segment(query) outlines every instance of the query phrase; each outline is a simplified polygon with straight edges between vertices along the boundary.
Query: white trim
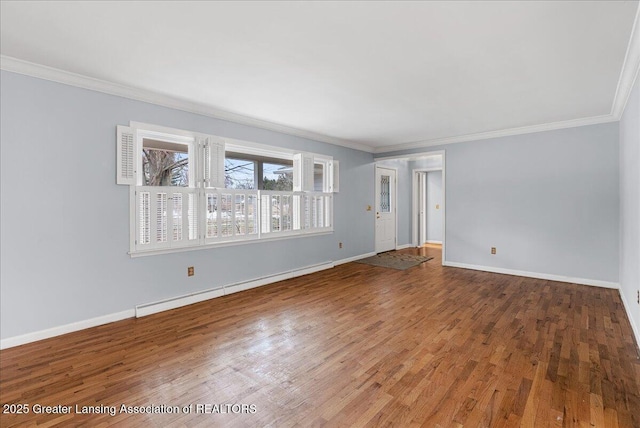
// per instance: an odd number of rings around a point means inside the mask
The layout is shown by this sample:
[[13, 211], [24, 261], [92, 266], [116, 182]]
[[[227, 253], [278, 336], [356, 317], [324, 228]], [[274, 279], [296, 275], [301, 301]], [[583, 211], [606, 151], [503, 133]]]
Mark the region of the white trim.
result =
[[[405, 156], [406, 159], [412, 160], [439, 155], [441, 156], [441, 167], [437, 168], [430, 168], [416, 169], [412, 170], [412, 204], [411, 208], [412, 222], [412, 239], [415, 239], [413, 243], [417, 248], [420, 245], [416, 231], [417, 227], [417, 216], [416, 209], [417, 201], [416, 174], [420, 172], [442, 171], [442, 193], [443, 197], [442, 212], [442, 241], [436, 242], [442, 245], [442, 265], [445, 266], [446, 256], [446, 210], [447, 206], [446, 189], [446, 150], [436, 150], [434, 151], [428, 151]], [[396, 156], [388, 158], [399, 158], [402, 156]]]
[[442, 188], [443, 196], [442, 219], [442, 244], [441, 254], [442, 266], [446, 258], [446, 237], [447, 233], [446, 222], [446, 213], [448, 202], [447, 203], [446, 180], [446, 154], [444, 150], [442, 150]]
[[[420, 238], [418, 235], [418, 207], [420, 195], [418, 194], [419, 190], [419, 186], [417, 182], [420, 173], [426, 173], [430, 172], [443, 171], [442, 167], [435, 168], [413, 169], [412, 172], [412, 207], [411, 211], [412, 221], [412, 240], [413, 246], [418, 247], [421, 245]], [[442, 244], [442, 241], [425, 240], [426, 243], [435, 243]], [[443, 199], [445, 199], [444, 191], [443, 189]], [[443, 235], [444, 233], [444, 226], [443, 228]], [[444, 173], [442, 173], [442, 174], [444, 178]], [[443, 211], [444, 209], [444, 203], [443, 205]]]
[[261, 235], [261, 238], [240, 239], [227, 241], [220, 241], [208, 244], [200, 245], [196, 245], [185, 247], [176, 247], [151, 250], [137, 251], [128, 251], [131, 258], [143, 257], [162, 254], [167, 254], [201, 250], [218, 248], [230, 246], [249, 244], [259, 244], [259, 243], [276, 241], [288, 239], [310, 237], [333, 234], [333, 227], [323, 229], [319, 232], [313, 230], [306, 232], [294, 231], [295, 233], [277, 232], [278, 234], [272, 237], [270, 236]]
[[619, 292], [625, 310], [634, 334], [635, 336], [637, 346], [640, 347], [640, 327], [635, 324], [634, 319], [631, 314], [632, 314], [632, 307], [626, 299], [622, 289], [620, 289]]
[[207, 105], [190, 101], [180, 98], [160, 94], [150, 91], [114, 83], [34, 63], [0, 54], [0, 69], [11, 72], [25, 75], [104, 93], [193, 113], [276, 132], [354, 149], [371, 153], [374, 149], [361, 143], [332, 137], [284, 125], [274, 123], [214, 108]]
[[369, 252], [371, 253], [367, 253], [347, 258], [339, 260], [333, 262], [335, 266], [352, 262], [363, 259], [369, 257], [375, 256], [377, 254], [374, 252]]
[[[333, 137], [220, 110], [207, 105], [161, 94], [146, 90], [118, 84], [22, 60], [4, 55], [0, 55], [0, 69], [7, 71], [130, 99], [202, 115], [262, 129], [335, 145], [370, 153], [383, 153], [448, 144], [568, 128], [612, 122], [619, 120], [624, 106], [632, 88], [633, 79], [628, 76], [637, 74], [638, 64], [636, 43], [638, 25], [635, 25], [614, 102], [612, 113], [605, 115], [520, 127], [428, 140], [374, 147], [353, 141]], [[635, 69], [631, 66], [636, 63]]]
[[59, 326], [22, 335], [7, 338], [0, 341], [0, 349], [4, 349], [18, 346], [29, 343], [46, 339], [57, 336], [90, 328], [134, 317], [136, 313], [134, 309], [124, 311], [110, 314]]
[[[436, 139], [419, 141], [393, 145], [382, 146], [375, 148], [374, 153], [387, 153], [411, 149], [473, 141], [517, 135], [584, 126], [618, 121], [620, 119], [610, 114], [550, 123], [499, 130], [462, 135]], [[375, 158], [377, 160], [383, 158]]]
[[524, 271], [489, 266], [473, 265], [464, 263], [452, 262], [447, 261], [442, 263], [444, 266], [468, 269], [495, 273], [527, 277], [541, 279], [592, 286], [615, 289], [619, 289], [619, 283], [606, 281], [564, 276], [559, 275]]
[[[445, 149], [438, 149], [440, 150], [426, 151], [422, 152], [410, 153], [399, 154], [387, 156], [382, 156], [374, 155], [374, 161], [393, 160], [397, 159], [401, 159], [411, 161], [415, 161], [432, 157], [436, 155], [445, 153]], [[439, 168], [434, 168], [434, 170], [439, 170]]]
[[[226, 137], [221, 137], [225, 139], [226, 147], [225, 151], [226, 151], [249, 155], [281, 159], [285, 159], [291, 161], [293, 160], [294, 154], [299, 152], [295, 150], [257, 143]], [[314, 156], [318, 156], [316, 153]]]
[[620, 120], [624, 112], [627, 102], [640, 69], [640, 7], [638, 5], [634, 22], [625, 57], [621, 71], [611, 111], [612, 116], [618, 120]]
[[136, 317], [141, 317], [181, 307], [246, 290], [281, 281], [309, 274], [334, 267], [333, 262], [326, 262], [320, 264], [309, 266], [259, 278], [222, 286], [217, 288], [175, 297], [161, 301], [136, 306]]
[[264, 277], [257, 279], [246, 281], [224, 286], [224, 291], [225, 295], [247, 290], [253, 288], [301, 276], [332, 268], [335, 266], [332, 261], [310, 266]]
[[192, 304], [222, 296], [225, 294], [222, 286], [218, 288], [189, 294], [159, 301], [135, 306], [135, 316], [138, 318]]
[[396, 250], [400, 250], [408, 248], [412, 248], [416, 246], [412, 244], [404, 244], [402, 245], [398, 245], [396, 246]]
[[336, 263], [326, 262], [268, 276], [227, 285], [215, 289], [211, 289], [137, 306], [133, 309], [76, 322], [48, 329], [0, 340], [0, 349], [5, 349], [69, 333], [134, 317], [141, 317], [207, 300], [241, 291], [316, 272], [334, 267]]

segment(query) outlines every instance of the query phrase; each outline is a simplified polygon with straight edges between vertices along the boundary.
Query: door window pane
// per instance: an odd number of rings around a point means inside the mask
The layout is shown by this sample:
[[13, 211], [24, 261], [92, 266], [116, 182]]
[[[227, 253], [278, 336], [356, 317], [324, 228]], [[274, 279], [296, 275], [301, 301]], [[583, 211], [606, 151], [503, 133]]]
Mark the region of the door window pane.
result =
[[381, 175], [380, 184], [380, 207], [379, 211], [387, 213], [390, 212], [390, 176], [386, 175]]

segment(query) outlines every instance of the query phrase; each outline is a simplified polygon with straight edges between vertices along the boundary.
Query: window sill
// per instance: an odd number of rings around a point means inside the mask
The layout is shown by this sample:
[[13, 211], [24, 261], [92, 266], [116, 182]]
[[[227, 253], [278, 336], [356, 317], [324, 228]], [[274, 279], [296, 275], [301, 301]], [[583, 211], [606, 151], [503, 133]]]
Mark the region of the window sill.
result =
[[278, 235], [270, 237], [263, 236], [258, 239], [240, 239], [224, 241], [220, 241], [208, 244], [169, 248], [156, 249], [132, 251], [128, 253], [131, 258], [143, 257], [156, 255], [176, 253], [208, 249], [212, 249], [237, 245], [254, 244], [298, 238], [311, 237], [333, 234], [333, 228], [317, 231], [311, 231], [307, 232], [282, 235]]

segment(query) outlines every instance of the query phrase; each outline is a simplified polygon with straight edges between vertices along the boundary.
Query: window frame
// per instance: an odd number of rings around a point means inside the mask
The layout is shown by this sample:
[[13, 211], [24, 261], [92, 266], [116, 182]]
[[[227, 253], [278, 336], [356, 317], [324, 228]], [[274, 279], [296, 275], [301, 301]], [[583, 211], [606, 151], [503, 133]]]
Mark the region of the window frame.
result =
[[[143, 140], [148, 139], [157, 140], [165, 142], [183, 145], [187, 145], [187, 153], [189, 160], [188, 176], [189, 185], [179, 187], [196, 188], [197, 165], [196, 158], [196, 146], [197, 142], [195, 136], [190, 137], [172, 134], [164, 132], [151, 131], [143, 129], [138, 129], [136, 133], [136, 144], [137, 148], [136, 153], [136, 180], [137, 186], [144, 186], [143, 171], [143, 160], [142, 151], [144, 147]], [[177, 187], [175, 186], [156, 186], [159, 187]]]
[[[333, 161], [332, 157], [313, 153], [302, 153], [289, 149], [137, 122], [130, 122], [128, 129], [134, 134], [135, 179], [125, 183], [118, 177], [117, 183], [129, 185], [130, 244], [128, 253], [133, 257], [170, 253], [303, 237], [333, 234], [333, 209], [334, 199], [331, 190], [333, 176], [330, 172]], [[222, 185], [224, 186], [224, 161], [227, 152], [242, 155], [294, 162], [296, 156], [306, 156], [323, 165], [323, 191], [306, 190], [278, 191], [255, 189], [238, 189], [221, 187], [219, 180], [206, 176], [208, 161], [217, 161], [222, 168]], [[143, 140], [147, 138], [187, 145], [189, 160], [189, 186], [143, 186], [142, 157]], [[214, 240], [207, 236], [208, 218], [207, 193], [215, 192], [219, 195], [232, 193], [234, 207], [232, 213], [232, 235], [217, 236]], [[138, 242], [141, 236], [140, 197], [150, 189], [157, 194], [167, 193], [162, 210], [147, 215], [147, 219], [156, 214], [156, 222], [162, 216], [166, 229], [149, 232], [156, 240], [159, 233], [167, 237], [165, 241], [157, 241], [148, 247]], [[288, 201], [291, 227], [284, 231], [281, 224], [279, 230], [263, 230], [263, 198], [271, 204], [273, 200]], [[176, 212], [170, 192], [181, 194], [179, 203], [184, 204], [184, 194], [195, 194], [189, 206], [196, 214], [192, 217], [184, 218], [185, 208], [180, 216], [180, 241], [174, 240], [175, 229], [169, 228]], [[244, 194], [244, 234], [235, 234], [236, 220], [236, 194]], [[254, 234], [246, 233], [248, 221], [248, 199], [252, 194], [257, 201], [254, 224], [258, 231]], [[217, 143], [218, 159], [204, 158], [212, 153], [206, 143]], [[191, 227], [195, 228], [197, 237], [191, 240]], [[150, 231], [154, 223], [150, 220], [145, 225]], [[118, 162], [120, 166], [121, 149], [118, 143]], [[118, 127], [118, 142], [121, 137], [122, 127]], [[270, 223], [274, 220], [271, 213], [266, 221]], [[294, 168], [294, 176], [303, 172]], [[279, 210], [283, 210], [284, 202], [280, 202]], [[264, 211], [272, 213], [273, 206]], [[217, 208], [216, 214], [222, 216], [222, 212]], [[211, 186], [206, 183], [215, 183], [219, 186]], [[184, 239], [185, 229], [189, 235]], [[219, 157], [221, 146], [223, 157]], [[313, 184], [313, 170], [310, 179]], [[215, 172], [220, 174], [219, 167]]]

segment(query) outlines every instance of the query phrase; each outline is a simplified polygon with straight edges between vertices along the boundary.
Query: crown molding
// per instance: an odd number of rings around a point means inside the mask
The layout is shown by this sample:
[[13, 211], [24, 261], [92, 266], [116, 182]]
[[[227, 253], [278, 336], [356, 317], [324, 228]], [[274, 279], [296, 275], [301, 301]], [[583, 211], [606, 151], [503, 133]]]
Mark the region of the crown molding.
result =
[[640, 5], [638, 5], [632, 30], [626, 53], [615, 94], [611, 114], [618, 120], [622, 117], [629, 97], [633, 88], [634, 83], [640, 70]]
[[374, 152], [375, 154], [384, 153], [388, 153], [405, 150], [458, 143], [510, 136], [562, 129], [613, 122], [619, 120], [611, 114], [605, 115], [557, 122], [491, 131], [437, 139], [428, 140], [392, 145], [377, 147]]
[[335, 145], [366, 152], [373, 152], [372, 147], [363, 144], [274, 123], [214, 108], [205, 104], [197, 103], [176, 97], [161, 94], [151, 91], [110, 82], [22, 60], [4, 55], [0, 55], [0, 69], [16, 73], [86, 89], [166, 107], [245, 125]]
[[221, 110], [199, 103], [195, 103], [184, 99], [156, 93], [152, 91], [131, 87], [78, 74], [26, 61], [0, 54], [0, 69], [7, 71], [82, 88], [166, 107], [267, 130], [375, 154], [383, 154], [401, 151], [480, 140], [606, 123], [620, 120], [640, 67], [640, 24], [638, 24], [640, 13], [640, 6], [636, 13], [636, 17], [616, 93], [611, 113], [606, 115], [499, 130], [397, 144], [373, 147], [363, 144], [257, 119]]

